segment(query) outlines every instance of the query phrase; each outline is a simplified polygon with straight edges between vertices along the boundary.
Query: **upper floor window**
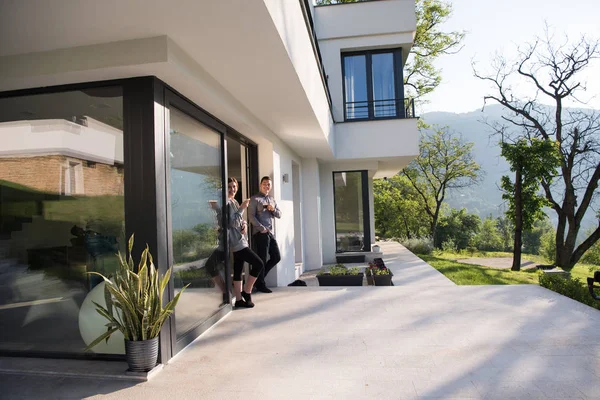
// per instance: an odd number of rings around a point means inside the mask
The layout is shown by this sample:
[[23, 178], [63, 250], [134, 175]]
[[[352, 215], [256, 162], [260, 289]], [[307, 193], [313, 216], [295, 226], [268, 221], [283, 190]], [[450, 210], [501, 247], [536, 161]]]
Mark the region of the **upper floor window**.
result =
[[384, 118], [405, 118], [404, 102], [401, 49], [382, 50], [346, 53], [342, 54], [342, 60], [344, 80], [344, 102], [345, 120], [362, 120]]

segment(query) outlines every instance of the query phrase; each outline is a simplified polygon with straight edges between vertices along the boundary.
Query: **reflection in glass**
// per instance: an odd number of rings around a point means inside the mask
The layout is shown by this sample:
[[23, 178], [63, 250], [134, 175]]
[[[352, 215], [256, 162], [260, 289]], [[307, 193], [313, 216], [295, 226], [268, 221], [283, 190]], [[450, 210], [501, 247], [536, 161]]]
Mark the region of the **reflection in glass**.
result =
[[344, 57], [344, 79], [346, 98], [346, 118], [350, 119], [369, 118], [369, 110], [367, 92], [366, 57], [363, 55], [356, 56], [348, 56]]
[[392, 53], [372, 54], [372, 75], [373, 97], [374, 117], [391, 117], [396, 116], [395, 84], [394, 79], [394, 62]]
[[178, 338], [210, 316], [224, 303], [224, 259], [221, 222], [222, 192], [221, 136], [199, 122], [174, 108], [170, 108], [170, 178], [173, 262], [175, 289], [178, 290], [189, 282], [190, 286], [181, 296], [176, 313], [176, 329]]
[[[87, 273], [93, 271], [109, 274], [118, 266], [115, 254], [118, 250], [124, 251], [123, 120], [122, 90], [118, 86], [86, 90], [6, 98], [0, 98], [0, 287], [0, 321], [0, 348], [4, 350], [73, 353], [81, 353], [86, 345], [80, 333], [80, 320], [87, 320], [80, 312], [82, 302], [99, 281]], [[97, 325], [98, 335], [106, 330], [101, 316]], [[118, 350], [103, 349], [98, 352], [122, 352]]]
[[353, 251], [362, 251], [364, 244], [363, 194], [362, 185], [362, 174], [360, 170], [353, 172], [334, 172], [334, 192], [336, 239], [336, 252]]

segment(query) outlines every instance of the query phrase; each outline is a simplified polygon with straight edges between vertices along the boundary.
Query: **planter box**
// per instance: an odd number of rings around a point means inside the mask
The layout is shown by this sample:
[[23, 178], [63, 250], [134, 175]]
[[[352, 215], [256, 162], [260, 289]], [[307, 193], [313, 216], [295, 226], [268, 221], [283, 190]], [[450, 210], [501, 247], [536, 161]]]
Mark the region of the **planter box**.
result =
[[390, 286], [392, 285], [392, 281], [393, 273], [392, 275], [390, 271], [390, 274], [386, 275], [381, 275], [367, 276], [367, 281], [368, 285], [383, 286]]
[[318, 281], [320, 286], [362, 286], [363, 278], [364, 274], [362, 272], [357, 275], [334, 275], [334, 276], [327, 274], [317, 276]]

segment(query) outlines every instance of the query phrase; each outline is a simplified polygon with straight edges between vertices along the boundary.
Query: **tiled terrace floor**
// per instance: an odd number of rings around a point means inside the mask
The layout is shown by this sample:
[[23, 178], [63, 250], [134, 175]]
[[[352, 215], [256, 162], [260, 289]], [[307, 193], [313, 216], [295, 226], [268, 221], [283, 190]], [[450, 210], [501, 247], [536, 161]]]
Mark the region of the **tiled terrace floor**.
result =
[[285, 287], [275, 289], [273, 294], [255, 294], [256, 309], [235, 311], [182, 352], [152, 380], [140, 384], [85, 378], [61, 378], [0, 375], [1, 398], [8, 398], [191, 399], [548, 399], [600, 399], [600, 312], [538, 286], [457, 286], [396, 243], [382, 243], [385, 262], [395, 273], [393, 287], [320, 288], [316, 287]]

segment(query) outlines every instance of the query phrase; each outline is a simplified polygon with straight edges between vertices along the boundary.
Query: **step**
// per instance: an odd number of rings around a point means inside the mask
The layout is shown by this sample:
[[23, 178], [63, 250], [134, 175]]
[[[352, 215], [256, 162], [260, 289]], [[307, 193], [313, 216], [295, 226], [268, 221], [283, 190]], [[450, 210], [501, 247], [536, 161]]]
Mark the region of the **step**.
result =
[[356, 254], [354, 255], [347, 254], [343, 255], [336, 255], [336, 261], [339, 263], [361, 263], [365, 262], [365, 255], [363, 254]]

